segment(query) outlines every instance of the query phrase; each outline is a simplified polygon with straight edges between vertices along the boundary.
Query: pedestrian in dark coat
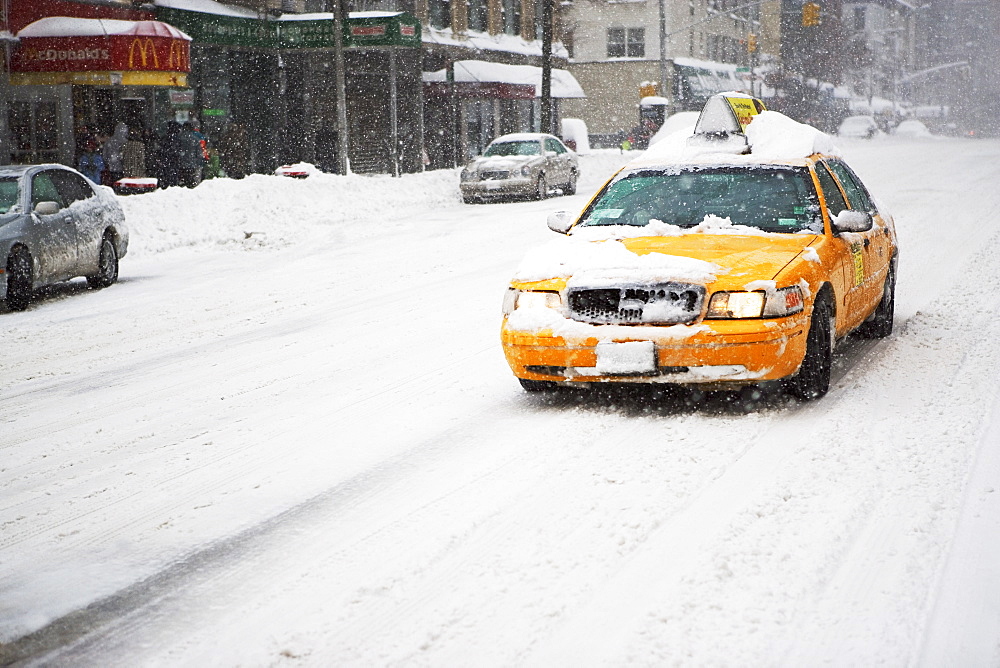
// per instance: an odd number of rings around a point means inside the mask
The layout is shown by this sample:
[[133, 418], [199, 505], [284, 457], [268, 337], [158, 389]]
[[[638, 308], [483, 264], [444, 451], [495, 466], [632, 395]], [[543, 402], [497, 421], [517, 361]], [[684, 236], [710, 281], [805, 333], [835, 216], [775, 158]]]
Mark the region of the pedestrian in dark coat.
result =
[[249, 143], [248, 133], [243, 125], [238, 123], [230, 123], [223, 133], [218, 146], [220, 164], [227, 177], [238, 179], [244, 178], [249, 173], [249, 159], [248, 155]]
[[84, 144], [84, 149], [78, 160], [77, 167], [80, 172], [95, 184], [101, 184], [101, 175], [105, 167], [104, 161], [98, 148], [97, 143], [94, 139], [87, 139]]
[[205, 162], [201, 141], [192, 123], [188, 122], [183, 125], [177, 136], [178, 154], [178, 162], [181, 184], [190, 188], [197, 186], [203, 180], [203, 170]]
[[159, 142], [157, 178], [159, 179], [159, 186], [163, 188], [180, 185], [179, 146], [179, 136], [181, 127], [179, 123], [172, 121], [167, 123], [165, 133]]

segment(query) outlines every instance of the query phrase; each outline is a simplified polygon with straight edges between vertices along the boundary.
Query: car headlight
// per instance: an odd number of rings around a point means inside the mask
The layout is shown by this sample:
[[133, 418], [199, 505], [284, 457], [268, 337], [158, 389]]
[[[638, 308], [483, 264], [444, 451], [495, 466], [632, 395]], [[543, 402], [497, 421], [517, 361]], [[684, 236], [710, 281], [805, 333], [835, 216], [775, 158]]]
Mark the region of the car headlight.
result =
[[520, 170], [520, 174], [523, 176], [530, 176], [532, 172], [532, 166], [530, 165], [523, 165]]
[[803, 309], [803, 299], [801, 290], [797, 285], [786, 288], [764, 291], [740, 292], [717, 292], [711, 297], [706, 317], [712, 319], [738, 319], [768, 317], [783, 317], [799, 312]]
[[527, 291], [508, 288], [503, 301], [503, 315], [509, 315], [516, 309], [546, 308], [557, 309], [561, 307], [561, 299], [558, 292], [542, 291]]
[[758, 318], [762, 315], [765, 299], [765, 294], [762, 290], [752, 292], [718, 292], [713, 295], [708, 306], [707, 318]]
[[461, 181], [467, 181], [476, 180], [476, 174], [475, 170], [471, 170], [467, 168], [462, 170], [461, 175]]

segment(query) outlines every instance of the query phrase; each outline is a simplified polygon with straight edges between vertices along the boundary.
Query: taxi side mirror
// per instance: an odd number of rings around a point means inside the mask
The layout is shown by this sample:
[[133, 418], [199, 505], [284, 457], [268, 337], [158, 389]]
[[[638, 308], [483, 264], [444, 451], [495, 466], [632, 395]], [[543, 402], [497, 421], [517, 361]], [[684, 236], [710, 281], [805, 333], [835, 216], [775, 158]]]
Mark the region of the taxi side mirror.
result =
[[568, 211], [556, 211], [549, 214], [547, 220], [547, 224], [550, 229], [561, 234], [566, 234], [573, 224], [574, 220], [574, 216], [572, 212]]
[[53, 201], [43, 201], [37, 203], [34, 208], [34, 212], [38, 215], [52, 215], [59, 212], [60, 208], [57, 202]]
[[873, 220], [871, 214], [863, 211], [853, 210], [843, 210], [832, 219], [833, 227], [836, 232], [864, 232], [870, 230], [873, 225]]

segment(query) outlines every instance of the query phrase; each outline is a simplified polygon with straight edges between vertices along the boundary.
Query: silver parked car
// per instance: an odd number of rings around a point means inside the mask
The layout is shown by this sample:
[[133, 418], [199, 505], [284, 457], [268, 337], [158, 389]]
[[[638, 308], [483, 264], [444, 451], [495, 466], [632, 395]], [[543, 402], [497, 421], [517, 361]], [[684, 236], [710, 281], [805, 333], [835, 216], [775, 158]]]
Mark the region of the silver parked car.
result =
[[482, 155], [471, 162], [462, 170], [460, 187], [465, 203], [518, 196], [545, 199], [552, 188], [560, 188], [565, 195], [575, 194], [579, 171], [577, 155], [553, 135], [537, 133], [516, 133], [498, 137], [491, 142]]
[[118, 279], [119, 259], [127, 253], [128, 233], [123, 212], [110, 188], [93, 184], [77, 171], [61, 165], [0, 165], [0, 251], [3, 263], [0, 267], [0, 294], [10, 310], [22, 310], [27, 307], [36, 288], [84, 275], [92, 288], [108, 287]]

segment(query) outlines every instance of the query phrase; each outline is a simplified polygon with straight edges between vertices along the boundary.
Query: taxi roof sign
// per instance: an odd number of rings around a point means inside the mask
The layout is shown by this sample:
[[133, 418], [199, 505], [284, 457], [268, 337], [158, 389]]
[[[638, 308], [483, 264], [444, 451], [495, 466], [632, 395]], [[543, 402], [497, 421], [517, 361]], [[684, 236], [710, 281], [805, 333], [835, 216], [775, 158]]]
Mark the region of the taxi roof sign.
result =
[[703, 145], [710, 144], [725, 151], [738, 149], [742, 153], [749, 150], [745, 134], [746, 128], [755, 116], [766, 109], [762, 101], [748, 94], [739, 92], [727, 92], [714, 95], [706, 101], [695, 127], [694, 134], [688, 142]]
[[738, 133], [744, 133], [747, 126], [755, 115], [766, 109], [762, 101], [747, 94], [736, 92], [717, 93], [708, 99], [702, 111], [695, 128], [695, 133], [715, 133], [719, 132]]

